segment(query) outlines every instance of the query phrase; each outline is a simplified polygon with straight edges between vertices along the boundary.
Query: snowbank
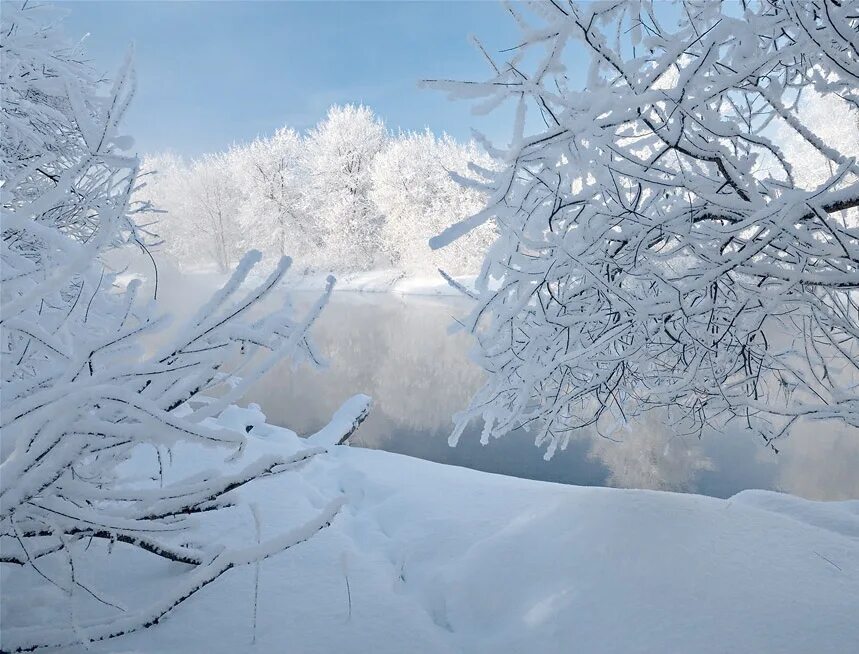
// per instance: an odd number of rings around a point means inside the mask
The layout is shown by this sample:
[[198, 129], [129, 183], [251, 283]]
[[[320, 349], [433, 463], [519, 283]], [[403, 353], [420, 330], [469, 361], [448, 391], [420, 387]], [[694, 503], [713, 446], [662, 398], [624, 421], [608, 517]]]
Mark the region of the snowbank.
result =
[[[462, 296], [460, 292], [454, 288], [438, 273], [414, 274], [395, 269], [386, 269], [351, 273], [335, 273], [336, 280], [335, 292], [371, 293], [395, 293], [403, 295], [438, 296]], [[228, 274], [219, 272], [211, 267], [197, 267], [180, 270], [168, 260], [162, 260], [157, 264], [162, 291], [166, 285], [178, 285], [192, 289], [199, 287], [212, 288], [222, 285], [229, 278]], [[126, 252], [112, 263], [115, 269], [120, 271], [114, 282], [123, 289], [132, 280], [139, 280], [145, 284], [155, 278], [149, 262]], [[328, 273], [316, 273], [304, 274], [294, 271], [289, 271], [281, 284], [286, 290], [297, 291], [321, 292], [325, 289]], [[246, 283], [261, 283], [271, 270], [273, 263], [267, 260], [251, 273]], [[476, 275], [454, 276], [455, 281], [468, 289], [473, 289]]]
[[[462, 296], [460, 292], [447, 283], [439, 274], [430, 274], [416, 275], [393, 269], [351, 273], [340, 273], [335, 275], [337, 279], [335, 292], [394, 293], [405, 295], [438, 296]], [[307, 275], [305, 276], [288, 276], [284, 283], [288, 289], [303, 291], [321, 291], [324, 287], [326, 275]], [[467, 288], [473, 288], [476, 275], [454, 277], [454, 279]]]
[[[334, 446], [297, 471], [271, 476], [241, 490], [241, 499], [258, 507], [264, 539], [290, 529], [339, 497], [346, 501], [333, 523], [306, 542], [261, 563], [254, 627], [255, 566], [233, 569], [174, 611], [158, 627], [91, 647], [92, 652], [276, 652], [362, 654], [520, 652], [548, 654], [772, 652], [801, 654], [856, 651], [859, 637], [859, 502], [819, 503], [763, 491], [744, 492], [728, 500], [685, 494], [566, 486], [483, 473], [378, 451]], [[146, 600], [177, 571], [176, 566], [117, 543], [110, 569], [80, 568], [79, 574], [112, 579], [117, 600], [131, 605]], [[310, 445], [289, 431], [265, 424], [257, 406], [226, 411], [220, 423], [236, 430], [252, 426], [247, 457], [277, 450], [291, 454]], [[246, 544], [255, 540], [251, 511], [236, 508], [230, 524], [208, 524], [207, 537]], [[4, 591], [3, 628], [44, 617], [45, 604], [22, 605]], [[45, 598], [53, 591], [33, 575]], [[86, 598], [78, 598], [77, 611], [84, 615]], [[187, 452], [177, 452], [174, 461], [187, 460]], [[213, 465], [201, 454], [195, 464]]]

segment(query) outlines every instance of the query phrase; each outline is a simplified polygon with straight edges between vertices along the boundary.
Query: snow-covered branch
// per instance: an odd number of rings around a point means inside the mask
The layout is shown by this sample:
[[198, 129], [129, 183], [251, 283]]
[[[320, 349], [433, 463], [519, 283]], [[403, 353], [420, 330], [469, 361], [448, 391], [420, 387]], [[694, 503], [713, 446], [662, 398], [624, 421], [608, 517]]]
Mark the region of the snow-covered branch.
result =
[[[522, 425], [533, 426], [548, 456], [567, 444], [573, 430], [592, 425], [606, 431], [653, 407], [668, 407], [671, 419], [691, 433], [736, 418], [761, 433], [770, 445], [800, 419], [836, 419], [859, 428], [859, 166], [845, 139], [828, 139], [806, 109], [809, 96], [823, 97], [841, 121], [857, 130], [859, 4], [855, 2], [676, 3], [630, 2], [609, 3], [532, 3], [510, 7], [524, 34], [506, 61], [493, 61], [491, 77], [483, 83], [434, 82], [437, 87], [495, 106], [509, 100], [519, 107], [506, 170], [495, 176], [489, 208], [450, 228], [432, 242], [442, 247], [491, 219], [502, 232], [488, 256], [470, 325], [479, 343], [478, 358], [491, 377], [458, 420], [454, 444], [471, 416], [485, 417], [484, 440]], [[811, 149], [822, 165], [812, 177], [796, 142]], [[569, 72], [583, 59], [589, 63], [582, 82]]]
[[[103, 262], [104, 254], [118, 247], [146, 247], [147, 235], [136, 222], [142, 208], [130, 200], [138, 184], [138, 160], [124, 153], [131, 141], [116, 131], [134, 92], [133, 68], [127, 60], [108, 94], [104, 96], [75, 51], [62, 42], [41, 5], [9, 5], [2, 12], [2, 204], [0, 334], [3, 393], [0, 402], [0, 561], [16, 569], [34, 571], [65, 591], [72, 603], [76, 588], [99, 600], [99, 594], [74, 577], [80, 542], [106, 539], [191, 567], [177, 577], [176, 586], [145, 612], [128, 611], [88, 625], [3, 632], [3, 647], [16, 650], [102, 639], [154, 624], [175, 606], [232, 567], [265, 558], [301, 542], [331, 522], [340, 506], [339, 498], [304, 526], [249, 549], [229, 549], [218, 543], [192, 544], [196, 518], [232, 506], [238, 489], [267, 476], [293, 469], [326, 450], [314, 446], [296, 453], [272, 451], [256, 460], [247, 455], [248, 435], [212, 420], [267, 370], [283, 359], [318, 361], [307, 333], [329, 298], [335, 279], [304, 316], [295, 316], [289, 303], [275, 302], [269, 311], [262, 308], [289, 269], [291, 260], [283, 256], [266, 279], [255, 285], [247, 281], [261, 254], [252, 251], [241, 260], [228, 281], [188, 322], [168, 334], [157, 303], [139, 297], [137, 281], [121, 288]], [[238, 462], [235, 471], [201, 472], [165, 483], [163, 461], [178, 444], [216, 451], [221, 463]], [[358, 426], [368, 410], [366, 401], [356, 415], [345, 409], [329, 432], [334, 444]], [[58, 578], [41, 563], [50, 557], [66, 563]], [[191, 402], [206, 390], [217, 396], [209, 402]], [[223, 189], [213, 181], [210, 200], [215, 204]], [[152, 464], [141, 464], [143, 451], [158, 453]]]

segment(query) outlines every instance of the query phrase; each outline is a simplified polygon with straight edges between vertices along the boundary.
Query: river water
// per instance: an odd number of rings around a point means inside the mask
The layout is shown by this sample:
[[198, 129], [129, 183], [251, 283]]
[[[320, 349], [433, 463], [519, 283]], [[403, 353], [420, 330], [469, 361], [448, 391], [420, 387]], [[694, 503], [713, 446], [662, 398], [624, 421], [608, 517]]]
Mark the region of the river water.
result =
[[[470, 336], [461, 333], [449, 334], [449, 326], [468, 309], [463, 299], [338, 292], [313, 328], [314, 341], [329, 363], [323, 370], [283, 363], [258, 382], [245, 400], [259, 403], [269, 422], [306, 434], [319, 429], [346, 398], [361, 392], [375, 399], [371, 414], [352, 439], [354, 445], [387, 450], [440, 462], [504, 474], [565, 483], [686, 491], [726, 497], [749, 487], [782, 490], [813, 499], [859, 498], [859, 435], [826, 423], [805, 427], [781, 443], [779, 455], [764, 447], [760, 438], [737, 428], [703, 434], [702, 438], [674, 435], [654, 417], [611, 440], [586, 432], [547, 462], [529, 434], [514, 432], [483, 447], [479, 444], [480, 424], [470, 426], [455, 449], [447, 445], [453, 413], [464, 408], [484, 377], [480, 369], [469, 360]], [[310, 300], [297, 293], [296, 305]]]

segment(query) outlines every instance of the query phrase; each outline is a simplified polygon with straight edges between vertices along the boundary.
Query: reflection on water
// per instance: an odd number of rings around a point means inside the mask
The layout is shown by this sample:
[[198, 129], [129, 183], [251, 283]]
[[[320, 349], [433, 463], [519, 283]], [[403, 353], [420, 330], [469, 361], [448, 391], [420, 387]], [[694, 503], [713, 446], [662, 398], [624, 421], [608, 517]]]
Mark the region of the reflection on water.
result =
[[[463, 408], [482, 381], [482, 372], [468, 360], [469, 337], [461, 333], [448, 335], [448, 326], [468, 309], [463, 299], [404, 298], [387, 294], [337, 293], [312, 329], [315, 343], [329, 361], [328, 369], [294, 368], [287, 362], [273, 370], [252, 389], [245, 401], [259, 403], [270, 422], [307, 434], [320, 428], [345, 399], [359, 392], [374, 397], [372, 413], [353, 438], [355, 444], [498, 473], [566, 483], [688, 491], [726, 497], [746, 488], [778, 489], [814, 499], [859, 498], [859, 430], [823, 423], [805, 425], [779, 444], [779, 455], [763, 447], [761, 438], [735, 428], [722, 433], [705, 433], [702, 439], [675, 435], [655, 415], [608, 439], [584, 433], [547, 463], [529, 435], [517, 432], [483, 446], [479, 444], [480, 425], [472, 425], [455, 449], [447, 446], [452, 414]], [[183, 275], [162, 262], [159, 303], [180, 318], [190, 316], [223, 280], [220, 276]], [[293, 301], [300, 308], [317, 298], [293, 293]], [[147, 262], [132, 262], [132, 268], [151, 278]]]
[[336, 294], [313, 329], [314, 341], [330, 362], [326, 370], [313, 370], [284, 363], [259, 382], [246, 399], [260, 404], [269, 421], [305, 433], [317, 430], [344, 400], [359, 391], [374, 398], [373, 410], [354, 438], [355, 444], [493, 472], [566, 483], [690, 491], [725, 497], [747, 488], [767, 488], [783, 490], [815, 499], [859, 498], [859, 433], [827, 424], [809, 425], [781, 444], [780, 455], [764, 448], [759, 437], [736, 430], [706, 434], [701, 438], [674, 435], [653, 416], [610, 440], [584, 433], [547, 463], [527, 433], [514, 433], [481, 447], [479, 440], [480, 425], [472, 425], [455, 449], [447, 446], [452, 414], [463, 408], [482, 381], [482, 372], [468, 360], [469, 336], [461, 334], [448, 335], [448, 326], [468, 309], [461, 299], [402, 298], [385, 294]]

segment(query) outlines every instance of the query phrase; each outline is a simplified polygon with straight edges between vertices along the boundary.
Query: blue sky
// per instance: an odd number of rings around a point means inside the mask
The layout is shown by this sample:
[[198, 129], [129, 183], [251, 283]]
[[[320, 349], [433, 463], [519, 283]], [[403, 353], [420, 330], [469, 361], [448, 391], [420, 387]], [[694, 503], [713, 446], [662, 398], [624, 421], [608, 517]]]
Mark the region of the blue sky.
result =
[[480, 0], [353, 2], [177, 2], [116, 0], [87, 2], [67, 1], [58, 3], [69, 12], [64, 22], [67, 36], [77, 39], [89, 32], [85, 48], [98, 72], [112, 73], [133, 41], [139, 90], [125, 121], [126, 130], [135, 137], [138, 152], [172, 151], [187, 156], [223, 149], [232, 143], [246, 141], [286, 125], [302, 130], [314, 125], [331, 104], [351, 102], [370, 105], [394, 129], [431, 129], [467, 139], [473, 126], [502, 141], [508, 135], [509, 113], [485, 117], [472, 116], [468, 102], [448, 100], [443, 93], [417, 88], [418, 81], [425, 78], [484, 79], [487, 64], [469, 42], [468, 36], [475, 33], [491, 51], [516, 44], [517, 28], [498, 2]]

